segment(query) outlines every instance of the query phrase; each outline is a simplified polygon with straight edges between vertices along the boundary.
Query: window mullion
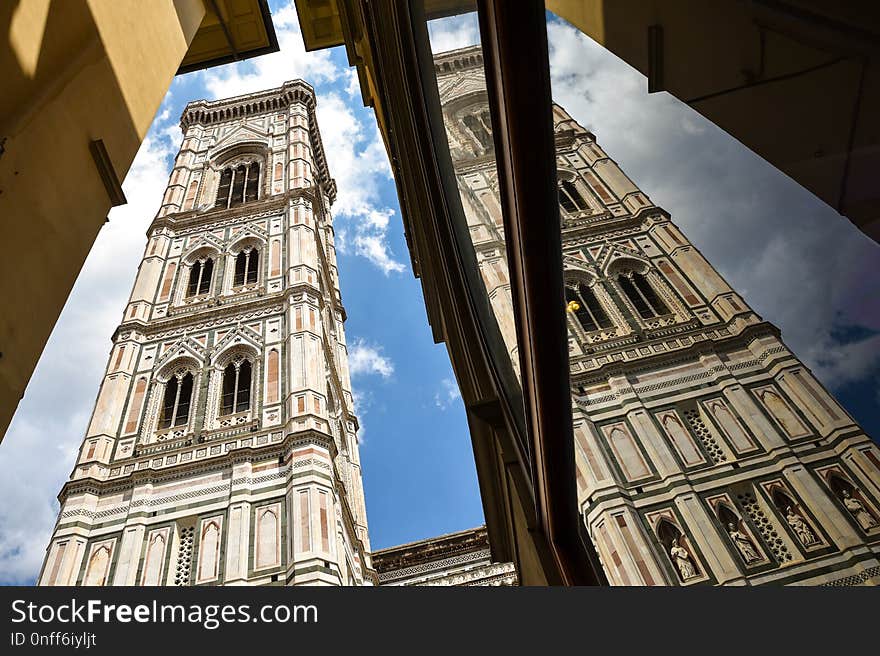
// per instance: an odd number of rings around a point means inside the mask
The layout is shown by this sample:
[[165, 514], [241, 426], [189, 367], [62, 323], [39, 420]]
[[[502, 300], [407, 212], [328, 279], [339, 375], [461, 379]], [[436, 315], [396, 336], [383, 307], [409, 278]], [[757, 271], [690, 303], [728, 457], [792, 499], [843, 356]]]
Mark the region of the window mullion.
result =
[[[590, 304], [585, 302], [585, 306], [596, 328], [597, 329], [601, 328], [601, 324], [597, 317], [593, 311]], [[589, 289], [586, 293], [590, 294], [592, 293]]]
[[[658, 316], [661, 314], [650, 300], [644, 293], [640, 285], [634, 282], [634, 285], [637, 291], [651, 310], [654, 316]], [[647, 279], [643, 277], [642, 279], [647, 283]]]
[[[575, 291], [580, 303], [581, 308], [585, 310], [593, 325], [589, 330], [595, 330], [598, 325], [593, 316], [588, 304], [586, 302], [579, 288]], [[582, 326], [583, 330], [588, 330], [587, 327]]]
[[239, 378], [240, 368], [236, 366], [235, 371], [233, 394], [231, 413], [232, 414], [236, 413], [237, 409], [237, 398], [239, 382]]
[[236, 172], [236, 168], [230, 167], [231, 174], [229, 190], [227, 195], [226, 208], [228, 209], [231, 205], [231, 200], [234, 187]]
[[183, 385], [183, 379], [178, 377], [178, 381], [171, 419], [170, 425], [172, 428], [177, 425], [176, 420], [177, 418], [178, 406]]
[[644, 293], [638, 284], [633, 279], [633, 285], [639, 295], [643, 300], [651, 311], [653, 316], [658, 316], [659, 314], [657, 310]]

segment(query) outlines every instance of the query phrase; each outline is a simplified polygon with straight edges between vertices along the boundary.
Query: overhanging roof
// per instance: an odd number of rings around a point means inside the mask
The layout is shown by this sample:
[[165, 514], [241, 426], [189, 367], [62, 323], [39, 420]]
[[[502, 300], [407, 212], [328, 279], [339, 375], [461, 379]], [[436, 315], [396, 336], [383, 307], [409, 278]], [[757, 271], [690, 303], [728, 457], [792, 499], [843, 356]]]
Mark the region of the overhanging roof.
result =
[[205, 0], [206, 14], [178, 70], [178, 74], [186, 73], [278, 51], [279, 47], [269, 9], [267, 0]]

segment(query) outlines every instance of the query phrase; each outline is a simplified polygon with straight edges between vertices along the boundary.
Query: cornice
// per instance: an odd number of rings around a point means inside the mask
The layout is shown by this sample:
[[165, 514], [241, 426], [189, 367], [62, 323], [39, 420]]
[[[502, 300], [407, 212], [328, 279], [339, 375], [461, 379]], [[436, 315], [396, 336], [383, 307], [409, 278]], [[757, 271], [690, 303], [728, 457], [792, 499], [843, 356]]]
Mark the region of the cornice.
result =
[[479, 45], [475, 45], [438, 54], [434, 58], [435, 73], [439, 76], [449, 75], [477, 68], [483, 71], [483, 59], [482, 50]]
[[[330, 435], [313, 429], [289, 434], [281, 441], [258, 446], [243, 446], [203, 460], [180, 463], [159, 469], [149, 468], [132, 470], [129, 474], [105, 480], [89, 477], [67, 481], [58, 494], [58, 499], [62, 506], [69, 495], [80, 493], [89, 493], [102, 495], [129, 490], [137, 485], [162, 483], [204, 473], [227, 469], [234, 465], [259, 459], [264, 460], [274, 455], [281, 456], [300, 443], [318, 443], [327, 448], [332, 463], [337, 454], [334, 438]], [[113, 462], [114, 466], [140, 462], [144, 457], [130, 457]]]
[[285, 82], [281, 86], [252, 93], [215, 100], [201, 99], [189, 102], [184, 108], [180, 120], [180, 126], [183, 131], [195, 124], [204, 125], [213, 125], [244, 117], [276, 112], [298, 102], [314, 108], [316, 100], [314, 88], [303, 80], [299, 79]]
[[[314, 186], [286, 191], [230, 208], [199, 210], [194, 210], [183, 212], [178, 212], [156, 217], [150, 225], [147, 231], [149, 237], [154, 230], [165, 228], [179, 232], [194, 228], [198, 228], [216, 222], [233, 222], [237, 220], [252, 220], [275, 214], [286, 209], [289, 201], [301, 198], [309, 200], [319, 208], [323, 206], [320, 195], [321, 188]], [[335, 197], [335, 182], [331, 181], [333, 185], [333, 193]]]
[[114, 342], [120, 334], [127, 331], [137, 332], [150, 339], [164, 332], [181, 328], [188, 328], [194, 330], [200, 330], [198, 326], [192, 325], [200, 321], [212, 319], [226, 320], [250, 312], [264, 310], [283, 312], [284, 308], [283, 302], [301, 286], [289, 289], [238, 303], [213, 305], [209, 307], [189, 313], [178, 314], [171, 318], [153, 319], [146, 322], [139, 320], [125, 321], [120, 324], [114, 332], [112, 338]]
[[[651, 370], [659, 366], [669, 366], [689, 362], [703, 354], [714, 353], [721, 349], [737, 346], [745, 348], [753, 341], [761, 337], [771, 336], [782, 339], [778, 328], [769, 322], [763, 321], [745, 327], [739, 333], [718, 339], [710, 338], [701, 339], [684, 348], [647, 355], [628, 361], [613, 360], [588, 371], [574, 371], [570, 372], [572, 386], [582, 386], [605, 381], [611, 376], [637, 373]], [[647, 346], [663, 339], [639, 342], [637, 346]], [[614, 351], [609, 350], [600, 354], [610, 356]], [[718, 330], [708, 326], [705, 330]], [[631, 348], [635, 344], [626, 344]], [[695, 335], [691, 331], [690, 336]]]
[[[318, 308], [323, 308], [325, 301], [324, 295], [318, 289], [306, 282], [298, 282], [280, 291], [239, 302], [219, 303], [185, 313], [177, 314], [170, 318], [152, 319], [146, 322], [139, 320], [123, 321], [113, 333], [112, 340], [116, 340], [120, 333], [130, 331], [140, 333], [149, 339], [171, 330], [186, 328], [193, 330], [202, 330], [197, 324], [200, 321], [233, 319], [240, 315], [261, 310], [272, 312], [283, 312], [288, 299], [297, 295], [306, 293], [317, 299]], [[340, 310], [344, 322], [347, 316], [346, 310], [340, 301], [334, 301], [336, 308]], [[221, 296], [215, 300], [221, 300]], [[235, 297], [229, 297], [232, 301]]]
[[395, 571], [408, 567], [438, 561], [462, 554], [475, 554], [477, 558], [488, 555], [489, 543], [486, 528], [482, 526], [453, 534], [449, 534], [379, 550], [372, 553], [373, 565], [380, 576], [395, 578]]

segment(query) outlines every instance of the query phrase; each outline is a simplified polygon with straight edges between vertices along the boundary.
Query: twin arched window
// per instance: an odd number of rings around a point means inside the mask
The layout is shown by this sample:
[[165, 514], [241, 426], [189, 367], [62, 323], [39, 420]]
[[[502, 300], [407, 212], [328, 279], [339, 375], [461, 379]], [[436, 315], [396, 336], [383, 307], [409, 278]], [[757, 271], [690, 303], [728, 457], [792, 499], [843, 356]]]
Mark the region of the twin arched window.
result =
[[566, 286], [565, 290], [568, 307], [573, 313], [584, 331], [588, 332], [610, 327], [612, 323], [610, 319], [599, 303], [594, 293], [588, 286], [578, 283], [573, 287]]
[[230, 362], [223, 371], [221, 407], [220, 415], [227, 415], [245, 411], [250, 409], [252, 373], [252, 366], [249, 360], [243, 359], [237, 362]]
[[618, 283], [627, 297], [639, 313], [642, 318], [646, 319], [651, 318], [669, 313], [669, 309], [650, 284], [644, 274], [638, 273], [631, 273], [618, 276]]
[[257, 161], [246, 164], [240, 164], [235, 167], [228, 167], [222, 171], [215, 204], [215, 208], [230, 208], [259, 198], [260, 165]]
[[193, 374], [188, 372], [179, 376], [172, 376], [166, 384], [161, 414], [158, 428], [163, 429], [188, 424], [193, 388]]
[[[166, 383], [158, 425], [159, 430], [188, 425], [191, 411], [194, 381], [192, 371], [172, 375]], [[251, 408], [252, 384], [252, 365], [249, 359], [241, 358], [228, 364], [223, 371], [220, 410], [220, 415], [228, 415], [246, 411]]]
[[[578, 282], [579, 283], [567, 283], [565, 289], [567, 310], [572, 313], [582, 329], [586, 332], [590, 332], [612, 327], [613, 323], [591, 287]], [[633, 272], [622, 272], [617, 277], [618, 285], [643, 320], [669, 314], [670, 310], [650, 283], [644, 274]]]
[[[257, 283], [259, 276], [259, 249], [251, 247], [242, 250], [236, 255], [233, 276], [233, 287], [239, 287], [244, 285]], [[194, 261], [190, 269], [189, 279], [185, 295], [187, 298], [209, 294], [211, 289], [214, 265], [213, 258], [208, 257]]]
[[587, 202], [580, 193], [573, 182], [562, 179], [558, 188], [558, 195], [560, 204], [566, 212], [572, 214], [589, 209]]
[[256, 248], [246, 248], [239, 252], [236, 257], [233, 286], [241, 286], [247, 284], [253, 284], [257, 282], [258, 278], [259, 252]]
[[198, 260], [192, 265], [186, 295], [188, 297], [206, 294], [210, 292], [214, 262], [212, 258], [205, 258], [207, 259]]

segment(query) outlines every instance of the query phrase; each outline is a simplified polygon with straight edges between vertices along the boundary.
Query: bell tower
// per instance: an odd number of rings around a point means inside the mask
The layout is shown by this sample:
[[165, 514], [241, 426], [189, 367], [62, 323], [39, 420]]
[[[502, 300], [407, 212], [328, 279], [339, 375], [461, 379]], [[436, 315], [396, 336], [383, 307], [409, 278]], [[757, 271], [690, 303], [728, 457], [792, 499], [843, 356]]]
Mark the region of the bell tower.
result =
[[188, 103], [180, 120], [184, 138], [158, 212], [148, 232], [147, 246], [121, 323], [114, 334], [105, 374], [76, 465], [60, 494], [61, 509], [39, 580], [40, 585], [298, 585], [303, 584], [354, 585], [373, 584], [357, 439], [358, 422], [353, 407], [331, 211], [337, 189], [328, 171], [315, 115], [315, 93], [300, 79], [267, 91], [218, 101]]

